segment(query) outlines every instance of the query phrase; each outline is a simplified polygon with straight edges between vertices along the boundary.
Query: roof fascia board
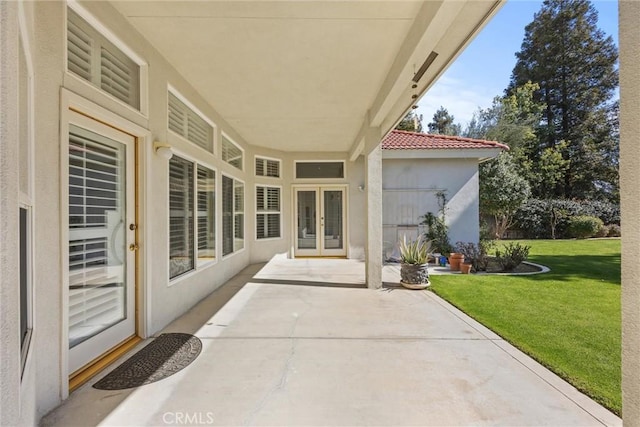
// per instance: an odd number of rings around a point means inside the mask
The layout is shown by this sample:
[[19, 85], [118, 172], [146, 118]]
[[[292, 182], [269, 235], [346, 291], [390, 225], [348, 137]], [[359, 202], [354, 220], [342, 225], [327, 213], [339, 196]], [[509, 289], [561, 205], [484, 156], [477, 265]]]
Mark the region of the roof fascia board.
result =
[[382, 149], [382, 155], [383, 159], [444, 159], [467, 158], [475, 158], [484, 161], [498, 156], [503, 151], [498, 148], [486, 148], [481, 149], [419, 149], [415, 150], [399, 149]]

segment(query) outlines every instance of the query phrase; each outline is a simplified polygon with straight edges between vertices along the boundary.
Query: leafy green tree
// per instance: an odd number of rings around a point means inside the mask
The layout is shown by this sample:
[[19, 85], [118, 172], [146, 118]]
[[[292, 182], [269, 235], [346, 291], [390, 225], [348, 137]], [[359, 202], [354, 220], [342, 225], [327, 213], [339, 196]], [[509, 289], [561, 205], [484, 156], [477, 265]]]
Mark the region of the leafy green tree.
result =
[[455, 123], [453, 115], [449, 114], [448, 110], [441, 106], [434, 114], [432, 121], [427, 125], [429, 133], [443, 135], [461, 135], [461, 125]]
[[480, 165], [480, 177], [479, 190], [481, 215], [489, 215], [494, 217], [496, 237], [501, 238], [504, 234], [514, 223], [514, 215], [518, 209], [530, 196], [530, 187], [528, 182], [524, 177], [520, 169], [509, 153], [502, 153], [497, 158]]
[[618, 56], [617, 49], [611, 37], [604, 34], [597, 26], [597, 12], [589, 0], [545, 0], [541, 9], [525, 29], [525, 35], [520, 52], [516, 53], [517, 62], [513, 70], [507, 94], [512, 95], [529, 80], [539, 85], [534, 94], [534, 100], [544, 105], [542, 119], [536, 132], [537, 144], [533, 145], [528, 156], [534, 163], [541, 158], [545, 149], [560, 150], [567, 167], [562, 172], [562, 178], [556, 182], [553, 192], [556, 197], [575, 198], [614, 197], [617, 192], [617, 105], [612, 101], [618, 85], [618, 75], [616, 64]]
[[423, 116], [418, 114], [411, 110], [407, 114], [398, 124], [395, 129], [399, 130], [415, 132], [423, 132], [423, 126], [422, 124]]
[[[498, 141], [510, 146], [510, 154], [513, 160], [519, 168], [520, 172], [530, 183], [532, 187], [539, 188], [534, 184], [540, 179], [545, 179], [540, 174], [539, 164], [540, 160], [537, 155], [537, 129], [541, 120], [541, 115], [545, 106], [534, 100], [533, 94], [539, 88], [537, 84], [527, 82], [521, 87], [515, 89], [512, 94], [501, 97], [495, 97], [491, 106], [485, 109], [479, 109], [474, 115], [465, 132], [465, 136]], [[548, 191], [548, 187], [540, 186], [542, 191]]]

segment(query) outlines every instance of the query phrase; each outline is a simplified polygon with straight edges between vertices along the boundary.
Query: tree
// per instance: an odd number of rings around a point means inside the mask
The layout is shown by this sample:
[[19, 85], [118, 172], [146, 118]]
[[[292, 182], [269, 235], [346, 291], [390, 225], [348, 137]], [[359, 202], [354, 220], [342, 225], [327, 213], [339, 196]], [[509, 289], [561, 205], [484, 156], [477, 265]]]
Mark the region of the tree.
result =
[[496, 237], [500, 239], [513, 224], [514, 215], [518, 209], [530, 196], [530, 186], [510, 154], [502, 153], [497, 158], [480, 165], [480, 181], [479, 190], [481, 215], [490, 215], [494, 218]]
[[442, 135], [461, 135], [461, 125], [454, 123], [454, 116], [450, 115], [447, 109], [441, 106], [434, 114], [432, 121], [427, 125], [429, 133], [437, 134]]
[[395, 129], [399, 130], [415, 132], [423, 132], [423, 126], [422, 124], [423, 116], [417, 114], [412, 110], [407, 113], [407, 114], [398, 124]]
[[617, 169], [616, 104], [612, 102], [618, 83], [618, 73], [616, 67], [617, 49], [612, 39], [597, 28], [597, 12], [588, 0], [545, 0], [541, 9], [525, 29], [525, 36], [506, 93], [511, 94], [530, 80], [540, 86], [534, 93], [534, 100], [545, 105], [540, 126], [537, 131], [537, 144], [530, 157], [538, 160], [545, 149], [557, 149], [562, 142], [566, 144], [561, 151], [563, 159], [568, 163], [553, 191], [556, 196], [570, 198], [610, 197], [618, 192]]

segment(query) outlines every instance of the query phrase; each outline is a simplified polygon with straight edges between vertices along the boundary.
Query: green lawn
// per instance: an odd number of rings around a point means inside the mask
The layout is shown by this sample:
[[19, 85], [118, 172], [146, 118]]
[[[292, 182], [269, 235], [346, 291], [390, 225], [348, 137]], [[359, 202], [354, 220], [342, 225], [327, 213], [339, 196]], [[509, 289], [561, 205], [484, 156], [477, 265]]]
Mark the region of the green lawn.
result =
[[556, 240], [520, 241], [531, 246], [529, 260], [550, 267], [552, 272], [530, 276], [503, 276], [453, 275], [431, 276], [433, 291], [494, 331], [615, 413], [621, 415], [621, 386], [620, 239], [594, 239], [590, 240]]

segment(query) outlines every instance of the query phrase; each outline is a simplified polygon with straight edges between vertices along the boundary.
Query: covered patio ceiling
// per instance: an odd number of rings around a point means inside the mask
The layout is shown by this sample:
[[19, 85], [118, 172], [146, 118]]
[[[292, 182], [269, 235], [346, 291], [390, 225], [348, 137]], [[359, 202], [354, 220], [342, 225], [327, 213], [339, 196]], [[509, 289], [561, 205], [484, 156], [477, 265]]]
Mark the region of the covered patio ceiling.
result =
[[[349, 152], [354, 159], [364, 149], [363, 138], [368, 127], [379, 128], [384, 136], [413, 104], [412, 95], [422, 95], [496, 12], [504, 0], [474, 0], [468, 1], [127, 1], [111, 2], [194, 87], [246, 141], [252, 145], [286, 151], [316, 151]], [[421, 67], [432, 60], [425, 73], [418, 79]], [[418, 87], [411, 88], [415, 78]]]

